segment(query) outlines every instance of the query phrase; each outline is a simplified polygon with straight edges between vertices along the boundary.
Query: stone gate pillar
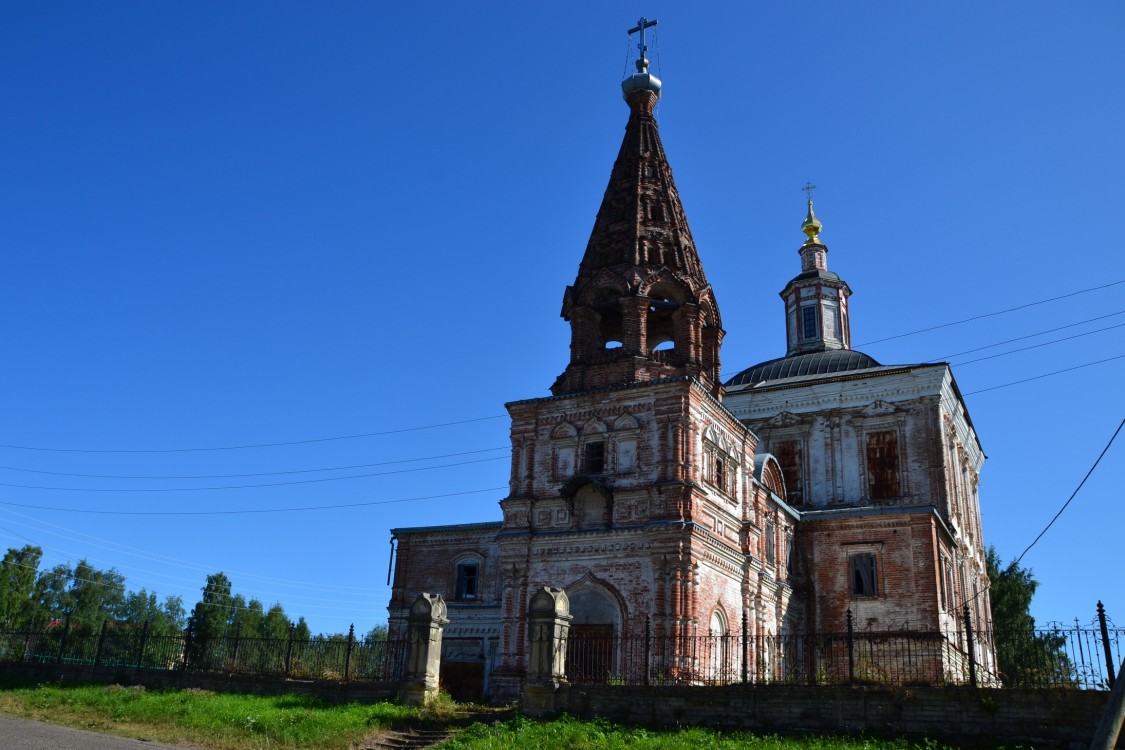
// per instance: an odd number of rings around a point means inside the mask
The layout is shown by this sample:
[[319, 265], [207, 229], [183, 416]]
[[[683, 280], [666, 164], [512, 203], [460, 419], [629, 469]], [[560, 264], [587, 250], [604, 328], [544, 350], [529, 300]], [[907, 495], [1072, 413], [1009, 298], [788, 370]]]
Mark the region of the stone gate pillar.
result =
[[553, 712], [556, 705], [556, 693], [559, 688], [568, 685], [565, 674], [568, 630], [572, 617], [569, 613], [569, 600], [562, 590], [543, 586], [532, 596], [528, 610], [528, 632], [530, 649], [527, 678], [523, 691], [522, 707], [525, 714], [538, 716]]
[[443, 627], [449, 623], [446, 604], [440, 595], [422, 593], [417, 597], [410, 610], [408, 617], [409, 652], [405, 679], [399, 690], [400, 701], [407, 705], [421, 705], [438, 693]]

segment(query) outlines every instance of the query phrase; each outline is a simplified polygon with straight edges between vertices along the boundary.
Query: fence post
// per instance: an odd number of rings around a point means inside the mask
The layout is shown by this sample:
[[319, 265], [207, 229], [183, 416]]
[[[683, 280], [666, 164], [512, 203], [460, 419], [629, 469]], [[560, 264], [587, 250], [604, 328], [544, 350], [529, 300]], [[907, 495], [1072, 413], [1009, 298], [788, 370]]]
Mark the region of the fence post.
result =
[[966, 630], [966, 644], [968, 649], [970, 686], [974, 688], [977, 687], [976, 664], [976, 659], [973, 630], [970, 607], [967, 601], [963, 607], [963, 613]]
[[230, 658], [230, 671], [234, 672], [238, 670], [238, 655], [241, 643], [242, 622], [236, 623], [236, 629], [232, 651]]
[[181, 669], [187, 671], [191, 651], [193, 646], [193, 634], [194, 618], [189, 618], [187, 627], [184, 638], [184, 644], [183, 659], [181, 665]]
[[67, 645], [68, 645], [69, 629], [70, 617], [68, 615], [64, 622], [64, 629], [60, 644], [59, 650], [57, 658], [57, 662], [61, 663], [63, 660]]
[[346, 684], [350, 678], [350, 664], [352, 656], [352, 652], [355, 639], [354, 630], [354, 623], [349, 626], [349, 631], [347, 640], [347, 644], [345, 658], [344, 680]]
[[100, 666], [101, 659], [107, 632], [108, 620], [104, 620], [101, 628], [94, 661], [94, 667], [96, 668]]
[[144, 654], [147, 643], [148, 635], [150, 624], [150, 620], [146, 619], [143, 625], [141, 640], [139, 648], [135, 658], [135, 668], [139, 668], [143, 666]]
[[288, 678], [290, 674], [291, 664], [291, 660], [295, 630], [295, 624], [292, 624], [289, 632], [285, 662], [285, 677]]
[[854, 685], [855, 677], [854, 640], [854, 618], [851, 610], [849, 607], [846, 618], [849, 665], [849, 684]]
[[745, 606], [741, 613], [742, 645], [742, 659], [741, 678], [743, 685], [748, 684], [748, 627], [748, 614]]
[[650, 683], [651, 657], [652, 631], [651, 616], [646, 615], [645, 639], [644, 652], [644, 685], [648, 686]]
[[1115, 683], [1115, 672], [1111, 650], [1111, 646], [1107, 626], [1107, 619], [1103, 603], [1099, 600], [1097, 603], [1097, 613], [1100, 627], [1108, 678], [1108, 686], [1111, 691]]

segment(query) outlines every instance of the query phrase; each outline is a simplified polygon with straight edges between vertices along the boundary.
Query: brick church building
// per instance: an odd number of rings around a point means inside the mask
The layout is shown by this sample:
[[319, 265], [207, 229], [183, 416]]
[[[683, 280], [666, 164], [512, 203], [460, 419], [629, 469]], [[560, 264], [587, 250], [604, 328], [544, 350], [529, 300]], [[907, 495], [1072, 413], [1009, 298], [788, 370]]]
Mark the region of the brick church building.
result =
[[[749, 367], [723, 384], [719, 371], [723, 323], [680, 201], [653, 114], [662, 84], [649, 70], [642, 51], [636, 72], [621, 84], [630, 111], [622, 144], [575, 279], [563, 292], [562, 315], [571, 328], [570, 361], [544, 397], [510, 403], [512, 458], [510, 488], [496, 522], [393, 529], [397, 552], [390, 605], [391, 637], [404, 634], [409, 606], [420, 591], [443, 595], [450, 613], [443, 640], [443, 677], [503, 702], [517, 697], [527, 669], [527, 613], [530, 596], [544, 585], [566, 590], [572, 615], [571, 636], [650, 637], [676, 643], [707, 634], [751, 637], [755, 679], [779, 678], [785, 636], [844, 631], [849, 610], [856, 632], [955, 632], [967, 603], [979, 628], [986, 623], [989, 610], [977, 483], [984, 456], [948, 364], [884, 365], [851, 348], [849, 285], [828, 269], [820, 224], [809, 200], [798, 274], [783, 289], [786, 356]], [[988, 641], [978, 644], [978, 663], [991, 663]]]

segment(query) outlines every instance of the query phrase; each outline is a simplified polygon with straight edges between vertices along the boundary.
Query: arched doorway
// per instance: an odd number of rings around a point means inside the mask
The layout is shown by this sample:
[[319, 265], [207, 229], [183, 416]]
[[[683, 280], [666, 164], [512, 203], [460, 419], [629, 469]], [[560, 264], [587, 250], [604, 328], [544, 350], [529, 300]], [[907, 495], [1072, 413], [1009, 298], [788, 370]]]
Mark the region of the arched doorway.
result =
[[605, 684], [616, 674], [616, 661], [618, 657], [622, 618], [621, 608], [616, 598], [603, 586], [587, 581], [567, 591], [570, 604], [571, 621], [567, 647], [567, 677], [570, 682], [578, 684]]

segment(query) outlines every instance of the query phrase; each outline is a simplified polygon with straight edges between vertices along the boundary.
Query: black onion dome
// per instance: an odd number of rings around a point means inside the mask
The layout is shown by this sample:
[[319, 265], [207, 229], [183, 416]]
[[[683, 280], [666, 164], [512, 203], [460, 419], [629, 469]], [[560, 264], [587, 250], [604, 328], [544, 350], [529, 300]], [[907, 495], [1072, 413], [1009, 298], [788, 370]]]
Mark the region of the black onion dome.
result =
[[882, 366], [875, 359], [861, 352], [853, 350], [827, 350], [774, 359], [753, 366], [739, 373], [726, 382], [727, 387], [752, 384], [792, 377], [849, 372]]

